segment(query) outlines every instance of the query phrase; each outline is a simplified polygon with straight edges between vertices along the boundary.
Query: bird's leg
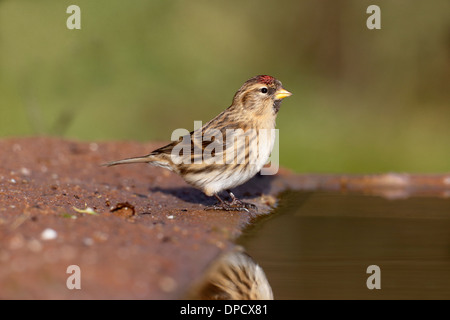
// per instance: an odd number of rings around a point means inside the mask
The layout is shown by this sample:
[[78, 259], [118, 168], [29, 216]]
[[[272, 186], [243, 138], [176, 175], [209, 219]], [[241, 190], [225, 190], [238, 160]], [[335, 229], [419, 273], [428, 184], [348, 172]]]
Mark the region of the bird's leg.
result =
[[227, 191], [232, 200], [230, 203], [227, 203], [231, 206], [242, 207], [248, 209], [253, 209], [257, 210], [257, 209], [256, 205], [246, 202], [244, 202], [236, 198], [236, 197], [229, 189], [225, 190]]
[[[236, 204], [232, 204], [233, 202], [230, 203], [223, 200], [216, 194], [213, 195], [220, 201], [214, 205], [205, 207], [205, 210], [216, 210], [235, 211], [244, 211], [249, 212], [249, 210], [244, 206], [237, 206]], [[240, 200], [235, 199], [238, 201]]]

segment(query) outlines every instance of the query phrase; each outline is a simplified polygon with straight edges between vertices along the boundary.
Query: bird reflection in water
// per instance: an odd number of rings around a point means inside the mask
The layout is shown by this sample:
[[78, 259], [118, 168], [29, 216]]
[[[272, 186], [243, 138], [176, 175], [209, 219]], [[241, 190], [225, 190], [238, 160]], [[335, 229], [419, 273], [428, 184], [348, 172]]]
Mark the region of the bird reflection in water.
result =
[[242, 247], [237, 246], [232, 250], [225, 253], [209, 267], [204, 277], [191, 291], [188, 298], [192, 299], [209, 300], [273, 300], [273, 293], [271, 287], [263, 270], [249, 255], [245, 253]]

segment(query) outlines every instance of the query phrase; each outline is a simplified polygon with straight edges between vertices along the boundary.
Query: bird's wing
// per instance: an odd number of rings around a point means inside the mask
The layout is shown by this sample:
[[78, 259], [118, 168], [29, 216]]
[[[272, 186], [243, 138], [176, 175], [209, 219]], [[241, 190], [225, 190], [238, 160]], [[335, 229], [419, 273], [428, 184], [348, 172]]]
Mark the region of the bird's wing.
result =
[[209, 163], [228, 163], [231, 161], [235, 163], [243, 163], [244, 159], [249, 156], [249, 146], [256, 137], [254, 130], [249, 130], [237, 122], [231, 120], [226, 112], [223, 112], [210, 121], [201, 128], [190, 132], [189, 135], [182, 136], [177, 140], [150, 153], [150, 155], [157, 155], [169, 158], [175, 163], [180, 163], [189, 164], [194, 163], [199, 164], [204, 162]]

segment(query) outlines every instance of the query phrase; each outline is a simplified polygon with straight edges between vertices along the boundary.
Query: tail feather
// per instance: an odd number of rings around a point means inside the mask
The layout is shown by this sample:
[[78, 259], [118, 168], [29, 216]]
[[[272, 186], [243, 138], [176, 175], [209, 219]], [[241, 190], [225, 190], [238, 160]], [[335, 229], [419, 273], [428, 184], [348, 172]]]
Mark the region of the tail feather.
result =
[[171, 158], [163, 154], [151, 154], [145, 156], [129, 158], [121, 160], [113, 161], [102, 164], [102, 166], [106, 166], [107, 167], [124, 164], [141, 163], [147, 163], [156, 166], [162, 167], [173, 171], [177, 169], [173, 166], [173, 162], [169, 159]]
[[136, 157], [130, 158], [114, 161], [109, 162], [102, 164], [102, 166], [106, 166], [108, 167], [116, 165], [124, 164], [137, 163], [148, 163], [154, 161], [154, 158], [155, 157], [147, 155], [149, 156]]

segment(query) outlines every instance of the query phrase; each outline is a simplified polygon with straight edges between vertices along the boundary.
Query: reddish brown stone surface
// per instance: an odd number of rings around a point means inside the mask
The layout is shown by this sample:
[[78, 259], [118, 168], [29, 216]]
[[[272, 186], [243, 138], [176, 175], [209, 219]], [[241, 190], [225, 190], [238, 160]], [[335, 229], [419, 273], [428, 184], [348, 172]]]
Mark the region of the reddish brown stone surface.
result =
[[[250, 221], [250, 214], [237, 212], [204, 211], [204, 206], [213, 204], [214, 200], [187, 185], [180, 177], [166, 170], [141, 164], [106, 168], [99, 165], [109, 160], [146, 153], [163, 144], [142, 144], [130, 142], [90, 143], [70, 141], [51, 138], [0, 139], [0, 298], [146, 298], [153, 299], [180, 298], [192, 282], [219, 253], [229, 247], [232, 241]], [[261, 195], [270, 193], [272, 177], [259, 177], [236, 191], [236, 195], [258, 202], [261, 214], [269, 212], [269, 207], [261, 203]], [[81, 290], [69, 290], [66, 286], [68, 265], [78, 265], [81, 270]], [[46, 240], [44, 231], [48, 227], [56, 232], [56, 238]], [[270, 202], [274, 198], [265, 196], [263, 201]], [[97, 214], [90, 214], [87, 208], [91, 208]]]
[[[105, 168], [99, 165], [106, 161], [145, 154], [164, 143], [109, 142], [89, 143], [42, 137], [0, 140], [0, 299], [54, 299], [175, 299], [182, 298], [189, 287], [218, 255], [232, 246], [232, 242], [253, 219], [246, 212], [204, 211], [204, 206], [213, 204], [214, 200], [187, 185], [180, 177], [166, 170], [141, 164]], [[296, 175], [281, 169], [277, 176], [258, 176], [234, 191], [237, 196], [258, 205], [259, 214], [267, 214], [276, 200], [275, 196], [285, 189], [310, 190], [325, 189], [358, 190], [394, 197], [413, 192], [419, 193], [434, 192], [449, 197], [450, 175], [422, 176], [398, 175], [358, 176]], [[81, 268], [81, 289], [68, 290], [66, 268], [75, 264]]]

